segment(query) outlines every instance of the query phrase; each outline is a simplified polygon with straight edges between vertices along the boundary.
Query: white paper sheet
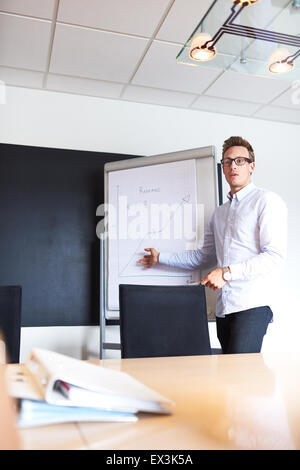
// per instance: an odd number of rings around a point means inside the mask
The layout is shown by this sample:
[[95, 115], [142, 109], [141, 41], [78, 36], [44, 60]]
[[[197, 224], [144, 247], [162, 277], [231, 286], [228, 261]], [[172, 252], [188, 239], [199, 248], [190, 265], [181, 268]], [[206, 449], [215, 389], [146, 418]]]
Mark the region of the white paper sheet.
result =
[[197, 242], [197, 229], [202, 222], [199, 218], [199, 208], [197, 208], [196, 166], [195, 159], [188, 160], [110, 172], [109, 177], [109, 210], [108, 231], [109, 235], [108, 250], [108, 301], [107, 305], [109, 310], [118, 310], [119, 284], [182, 285], [195, 278], [195, 272], [179, 269], [171, 269], [164, 266], [156, 266], [150, 270], [145, 268], [137, 261], [145, 255], [144, 248], [153, 247], [159, 251], [173, 252], [196, 248]]

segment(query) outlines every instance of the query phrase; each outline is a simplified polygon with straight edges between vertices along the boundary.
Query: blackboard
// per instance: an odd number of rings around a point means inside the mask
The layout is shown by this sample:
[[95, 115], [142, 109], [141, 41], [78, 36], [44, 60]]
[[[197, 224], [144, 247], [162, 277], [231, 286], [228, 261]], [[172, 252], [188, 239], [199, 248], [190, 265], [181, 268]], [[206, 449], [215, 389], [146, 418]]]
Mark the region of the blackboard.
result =
[[96, 209], [104, 200], [104, 163], [132, 158], [136, 156], [5, 144], [0, 144], [0, 207], [1, 221], [0, 244], [0, 285], [21, 285], [23, 291], [22, 300], [22, 326], [70, 326], [99, 324], [99, 240], [96, 233], [96, 226], [99, 219], [96, 215]]

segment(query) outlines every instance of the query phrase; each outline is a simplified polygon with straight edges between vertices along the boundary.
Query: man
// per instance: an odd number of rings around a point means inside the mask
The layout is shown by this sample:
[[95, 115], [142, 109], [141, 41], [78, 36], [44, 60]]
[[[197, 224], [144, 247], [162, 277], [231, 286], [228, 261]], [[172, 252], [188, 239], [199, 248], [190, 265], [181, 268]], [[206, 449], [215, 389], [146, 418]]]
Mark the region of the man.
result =
[[255, 158], [253, 149], [249, 142], [240, 137], [234, 136], [224, 141], [221, 161], [224, 175], [230, 187], [228, 201], [215, 210], [205, 229], [204, 242], [201, 249], [186, 251], [179, 253], [160, 253], [153, 248], [145, 248], [148, 253], [139, 262], [149, 269], [158, 263], [188, 269], [217, 265], [218, 267], [210, 272], [201, 280], [201, 284], [218, 291], [216, 313], [217, 335], [224, 353], [251, 353], [260, 352], [264, 336], [269, 323], [273, 318], [272, 307], [275, 293], [279, 286], [277, 277], [286, 255], [286, 240], [287, 212], [285, 204], [279, 196], [272, 192], [257, 188], [250, 180], [255, 168]]

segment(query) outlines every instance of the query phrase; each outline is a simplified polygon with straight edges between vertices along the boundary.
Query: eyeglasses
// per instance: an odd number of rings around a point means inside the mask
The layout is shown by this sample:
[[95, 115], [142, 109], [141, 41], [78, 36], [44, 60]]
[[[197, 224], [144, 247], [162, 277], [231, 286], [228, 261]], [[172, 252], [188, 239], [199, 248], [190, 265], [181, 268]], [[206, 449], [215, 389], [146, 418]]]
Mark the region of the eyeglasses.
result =
[[221, 160], [221, 163], [223, 166], [230, 167], [233, 161], [237, 166], [241, 166], [245, 165], [246, 161], [249, 163], [253, 162], [252, 161], [251, 159], [243, 157], [237, 157], [233, 159], [227, 158]]

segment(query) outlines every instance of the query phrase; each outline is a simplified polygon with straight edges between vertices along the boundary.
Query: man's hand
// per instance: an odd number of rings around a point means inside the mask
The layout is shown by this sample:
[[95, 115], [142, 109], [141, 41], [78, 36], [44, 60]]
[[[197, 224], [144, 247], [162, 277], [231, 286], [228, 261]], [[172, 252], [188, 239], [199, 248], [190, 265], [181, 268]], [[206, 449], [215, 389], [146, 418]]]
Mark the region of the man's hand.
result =
[[211, 288], [215, 290], [217, 290], [221, 288], [225, 285], [226, 282], [223, 277], [223, 273], [222, 268], [218, 268], [208, 273], [200, 282], [201, 284]]
[[144, 255], [144, 257], [138, 261], [142, 264], [147, 268], [150, 268], [155, 265], [158, 264], [159, 260], [159, 254], [160, 254], [156, 249], [152, 248], [145, 248], [145, 252], [146, 251], [151, 253], [148, 255]]

